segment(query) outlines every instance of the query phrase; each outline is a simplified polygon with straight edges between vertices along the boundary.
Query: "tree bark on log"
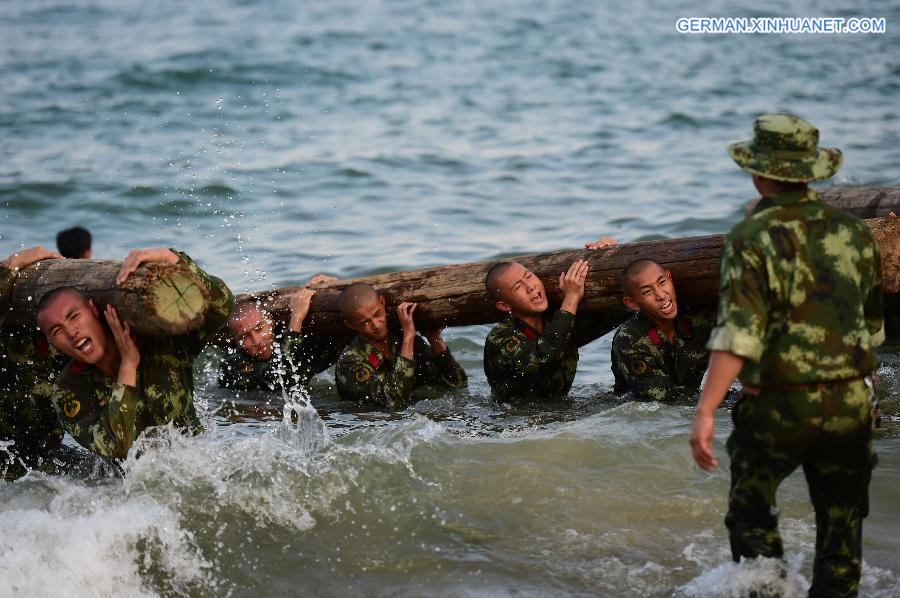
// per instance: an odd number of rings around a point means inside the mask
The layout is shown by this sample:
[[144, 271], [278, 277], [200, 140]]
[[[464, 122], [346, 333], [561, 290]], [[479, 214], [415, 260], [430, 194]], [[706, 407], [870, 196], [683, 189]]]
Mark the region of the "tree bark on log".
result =
[[[679, 298], [683, 304], [703, 307], [717, 303], [720, 278], [720, 264], [724, 235], [704, 236], [624, 244], [597, 250], [576, 250], [528, 255], [509, 259], [522, 263], [542, 279], [552, 305], [558, 305], [562, 299], [558, 286], [558, 277], [575, 259], [588, 259], [590, 266], [585, 295], [579, 308], [579, 314], [588, 314], [600, 320], [599, 326], [612, 330], [626, 317], [622, 310], [619, 274], [631, 261], [641, 257], [651, 257], [673, 272]], [[503, 317], [486, 295], [483, 282], [486, 272], [497, 260], [482, 262], [420, 269], [331, 282], [313, 286], [318, 290], [312, 301], [304, 330], [328, 335], [347, 334], [338, 313], [338, 298], [341, 290], [353, 282], [367, 282], [385, 296], [390, 308], [404, 301], [416, 302], [415, 322], [419, 329], [492, 323]], [[900, 290], [900, 218], [879, 218], [864, 221], [872, 229], [881, 250], [885, 295], [897, 295]], [[289, 287], [270, 292], [240, 295], [237, 301], [260, 301], [277, 321], [285, 322], [289, 317], [290, 296], [303, 287]]]
[[[13, 290], [12, 309], [6, 320], [11, 323], [33, 323], [35, 308], [45, 294], [56, 287], [73, 286], [103, 305], [113, 304], [138, 333], [154, 335], [181, 334], [198, 326], [209, 301], [203, 286], [183, 265], [144, 264], [119, 288], [114, 280], [122, 262], [109, 260], [48, 260], [23, 269]], [[623, 319], [618, 278], [620, 270], [636, 257], [653, 257], [673, 272], [682, 303], [697, 305], [716, 303], [723, 235], [706, 236], [626, 244], [595, 251], [575, 250], [515, 257], [541, 277], [551, 300], [559, 303], [558, 276], [574, 259], [585, 258], [592, 264], [580, 313], [589, 313], [602, 322], [598, 324], [611, 330]], [[329, 335], [347, 335], [336, 310], [340, 290], [355, 281], [368, 282], [385, 295], [391, 307], [402, 301], [417, 301], [416, 322], [419, 328], [492, 323], [502, 317], [485, 295], [483, 283], [484, 274], [497, 260], [437, 267], [331, 282], [314, 287], [320, 290], [314, 297], [304, 330]], [[861, 217], [900, 212], [900, 188], [836, 187], [820, 193], [825, 201]], [[886, 294], [892, 307], [900, 303], [900, 236], [896, 219], [867, 220], [881, 247]], [[290, 296], [301, 287], [289, 287], [274, 291], [238, 296], [237, 301], [262, 301], [279, 322], [288, 321]]]
[[[818, 192], [824, 202], [849, 212], [858, 218], [863, 219], [877, 218], [886, 216], [893, 211], [900, 217], [900, 187], [834, 187]], [[749, 203], [746, 211], [748, 214], [760, 199], [756, 198]]]
[[11, 301], [12, 309], [5, 320], [11, 324], [33, 323], [36, 309], [45, 294], [59, 287], [74, 287], [95, 300], [101, 309], [107, 304], [113, 305], [122, 317], [128, 321], [135, 332], [148, 335], [175, 335], [182, 334], [198, 327], [209, 304], [208, 293], [201, 281], [183, 264], [146, 263], [142, 265], [128, 277], [120, 287], [116, 285], [115, 279], [122, 265], [122, 261], [104, 260], [61, 259], [39, 262], [21, 270], [14, 285]]

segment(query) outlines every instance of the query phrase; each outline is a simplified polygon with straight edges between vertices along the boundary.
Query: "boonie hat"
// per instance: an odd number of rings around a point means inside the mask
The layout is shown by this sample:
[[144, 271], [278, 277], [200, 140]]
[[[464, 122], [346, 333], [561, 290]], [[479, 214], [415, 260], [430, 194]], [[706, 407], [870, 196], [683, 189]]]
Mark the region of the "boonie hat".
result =
[[819, 131], [809, 122], [793, 114], [777, 113], [762, 115], [756, 119], [753, 125], [754, 136], [752, 140], [733, 144], [728, 147], [729, 154], [742, 169], [769, 179], [786, 182], [808, 182], [829, 178], [838, 171], [842, 164], [843, 158], [841, 151], [835, 148], [818, 147]]

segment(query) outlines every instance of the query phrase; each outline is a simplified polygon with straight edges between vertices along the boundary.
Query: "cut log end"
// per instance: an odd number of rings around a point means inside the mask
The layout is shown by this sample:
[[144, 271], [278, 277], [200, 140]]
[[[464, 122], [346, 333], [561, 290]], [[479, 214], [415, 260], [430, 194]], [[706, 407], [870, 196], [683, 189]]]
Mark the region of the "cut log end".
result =
[[153, 290], [152, 300], [155, 305], [154, 312], [163, 323], [174, 328], [191, 328], [201, 320], [208, 303], [206, 294], [193, 277], [185, 273], [175, 273], [166, 278], [160, 280]]

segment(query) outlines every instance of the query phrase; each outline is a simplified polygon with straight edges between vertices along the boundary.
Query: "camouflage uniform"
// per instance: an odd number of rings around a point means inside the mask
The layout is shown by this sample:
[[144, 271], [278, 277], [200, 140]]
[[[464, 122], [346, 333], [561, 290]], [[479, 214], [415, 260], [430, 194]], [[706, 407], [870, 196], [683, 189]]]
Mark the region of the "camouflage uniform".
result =
[[699, 388], [708, 363], [709, 353], [705, 346], [714, 323], [714, 314], [710, 311], [693, 313], [685, 310], [675, 319], [675, 335], [672, 342], [661, 332], [650, 318], [639, 312], [617, 330], [612, 343], [612, 368], [615, 378], [615, 393], [631, 392], [635, 399], [645, 401], [653, 400], [666, 402], [693, 397]]
[[420, 335], [415, 336], [413, 361], [399, 355], [400, 339], [391, 332], [390, 341], [394, 351], [394, 359], [388, 359], [369, 341], [358, 335], [348, 345], [340, 357], [335, 372], [336, 385], [341, 399], [357, 401], [373, 401], [382, 407], [390, 409], [403, 408], [409, 401], [411, 391], [418, 387], [427, 385], [447, 389], [466, 387], [467, 375], [448, 350], [436, 355]]
[[576, 373], [579, 356], [578, 348], [597, 338], [606, 330], [588, 318], [578, 318], [570, 312], [559, 309], [545, 326], [543, 334], [511, 314], [489, 332], [485, 342], [484, 355], [484, 369], [495, 400], [506, 402], [516, 400], [551, 400], [566, 397], [571, 387]]
[[210, 301], [201, 328], [179, 336], [136, 336], [140, 360], [137, 372], [137, 385], [132, 387], [121, 384], [95, 367], [75, 360], [71, 361], [58, 379], [53, 396], [53, 402], [63, 426], [81, 445], [103, 456], [124, 458], [137, 436], [146, 428], [174, 422], [176, 426], [195, 432], [202, 429], [193, 404], [193, 362], [209, 340], [224, 325], [232, 310], [234, 301], [232, 293], [222, 281], [205, 273], [186, 254], [175, 252], [205, 285], [210, 295]]
[[[0, 466], [6, 475], [14, 478], [25, 473], [21, 461], [28, 467], [35, 467], [41, 462], [54, 456], [54, 452], [61, 446], [63, 431], [50, 400], [54, 376], [63, 368], [65, 362], [62, 356], [33, 325], [18, 326], [3, 326], [0, 338], [0, 353], [3, 357], [0, 366], [0, 441], [14, 441], [13, 445], [7, 449], [13, 453], [0, 453]], [[11, 308], [9, 302], [16, 276], [15, 272], [0, 266], [0, 326]]]
[[220, 368], [219, 386], [243, 391], [252, 390], [278, 391], [287, 386], [288, 388], [306, 386], [315, 375], [334, 365], [345, 347], [345, 342], [329, 338], [288, 331], [285, 339], [277, 349], [277, 353], [272, 358], [265, 360], [256, 359], [239, 349], [224, 360]]
[[[740, 377], [746, 392], [732, 410], [734, 429], [726, 444], [731, 460], [731, 486], [727, 523], [734, 558], [783, 555], [774, 507], [777, 487], [799, 464], [803, 466], [816, 514], [817, 536], [811, 595], [856, 595], [860, 576], [862, 519], [868, 514], [868, 487], [875, 458], [871, 450], [871, 390], [863, 378], [877, 367], [876, 347], [884, 340], [879, 250], [868, 228], [852, 216], [822, 203], [811, 189], [763, 197], [751, 214], [729, 232], [724, 249], [718, 328], [713, 330], [708, 349], [727, 352], [746, 358]], [[797, 147], [817, 142], [818, 133], [810, 124], [776, 115], [757, 120], [757, 147], [769, 147], [783, 139], [789, 143], [782, 156], [802, 155]], [[759, 167], [763, 176], [799, 181], [830, 176], [841, 160], [811, 153], [792, 176], [791, 163], [745, 165], [748, 159], [732, 147], [732, 155], [744, 168]]]

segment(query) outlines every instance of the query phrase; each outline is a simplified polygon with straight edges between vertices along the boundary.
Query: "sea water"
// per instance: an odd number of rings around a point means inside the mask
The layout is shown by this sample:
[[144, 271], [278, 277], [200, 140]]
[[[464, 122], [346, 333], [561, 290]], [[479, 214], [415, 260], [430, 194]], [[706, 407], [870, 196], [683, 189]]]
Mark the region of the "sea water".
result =
[[[859, 10], [838, 2], [752, 3], [505, 1], [162, 2], [37, 0], [0, 5], [0, 254], [39, 243], [52, 247], [57, 230], [80, 223], [94, 232], [94, 256], [120, 258], [132, 247], [164, 245], [184, 250], [239, 292], [301, 283], [317, 272], [346, 277], [570, 247], [610, 234], [621, 241], [721, 233], [738, 221], [754, 189], [725, 153], [725, 144], [748, 138], [755, 116], [780, 109], [798, 113], [820, 126], [822, 145], [842, 147], [846, 165], [828, 185], [897, 185], [900, 166], [898, 8], [882, 4]], [[337, 402], [331, 372], [315, 379], [308, 397], [241, 396], [216, 388], [217, 354], [206, 354], [197, 368], [198, 400], [208, 431], [193, 439], [164, 430], [143, 440], [124, 464], [124, 479], [32, 476], [0, 486], [0, 596], [258, 596], [737, 596], [763, 584], [773, 593], [802, 597], [811, 578], [815, 521], [801, 474], [790, 477], [779, 492], [786, 575], [774, 561], [732, 565], [724, 524], [728, 471], [699, 472], [688, 449], [692, 408], [626, 402], [612, 396], [608, 336], [583, 349], [571, 402], [514, 408], [491, 400], [481, 363], [486, 326], [447, 330], [449, 345], [470, 376], [469, 390], [426, 399], [401, 413], [354, 412]], [[884, 416], [864, 538], [863, 596], [900, 596], [900, 393], [897, 345], [884, 349], [880, 394]], [[821, 16], [885, 16], [889, 27], [883, 35], [683, 35], [674, 22], [686, 16]], [[718, 416], [715, 448], [722, 462], [730, 421], [726, 410]]]

